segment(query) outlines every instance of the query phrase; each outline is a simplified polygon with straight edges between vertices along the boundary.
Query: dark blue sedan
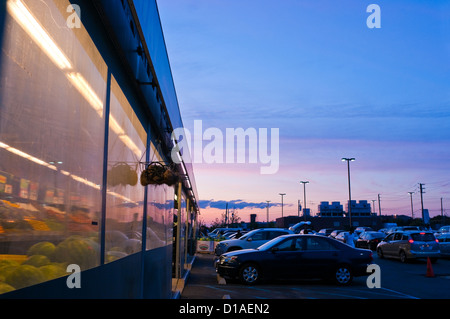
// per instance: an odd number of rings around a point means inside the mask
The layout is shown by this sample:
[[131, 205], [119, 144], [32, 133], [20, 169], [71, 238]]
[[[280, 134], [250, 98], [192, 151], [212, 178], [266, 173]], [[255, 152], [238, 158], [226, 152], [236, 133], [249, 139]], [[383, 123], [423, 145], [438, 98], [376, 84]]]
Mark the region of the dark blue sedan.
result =
[[237, 278], [246, 284], [255, 284], [262, 279], [289, 279], [320, 278], [333, 279], [338, 285], [348, 285], [355, 276], [367, 276], [367, 266], [373, 262], [371, 250], [353, 248], [332, 238], [312, 235], [285, 235], [272, 240], [256, 249], [246, 249], [222, 254], [216, 264], [216, 271], [224, 278]]

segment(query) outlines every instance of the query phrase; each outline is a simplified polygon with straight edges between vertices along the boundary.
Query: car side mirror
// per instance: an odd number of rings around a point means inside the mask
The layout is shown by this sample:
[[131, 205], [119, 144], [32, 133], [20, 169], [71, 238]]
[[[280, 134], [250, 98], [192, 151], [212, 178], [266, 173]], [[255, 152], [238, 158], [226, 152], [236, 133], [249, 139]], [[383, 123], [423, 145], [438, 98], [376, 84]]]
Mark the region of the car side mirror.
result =
[[271, 247], [271, 252], [274, 253], [280, 250], [279, 249], [278, 247], [273, 247], [272, 249]]
[[250, 237], [246, 240], [250, 242], [251, 240], [252, 242], [252, 238]]

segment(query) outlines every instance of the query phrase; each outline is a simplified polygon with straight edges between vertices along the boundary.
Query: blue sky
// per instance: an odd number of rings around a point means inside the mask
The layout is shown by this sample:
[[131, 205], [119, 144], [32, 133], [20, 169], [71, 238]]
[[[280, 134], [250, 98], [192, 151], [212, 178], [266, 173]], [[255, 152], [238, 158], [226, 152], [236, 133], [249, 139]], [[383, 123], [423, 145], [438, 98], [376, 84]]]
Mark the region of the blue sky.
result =
[[[280, 128], [280, 169], [275, 175], [261, 175], [255, 164], [194, 164], [197, 185], [202, 203], [237, 201], [253, 205], [239, 205], [241, 219], [247, 220], [249, 213], [261, 214], [261, 220], [265, 219], [265, 210], [259, 211], [257, 203], [280, 202], [279, 192], [286, 193], [284, 215], [297, 215], [297, 200], [303, 200], [303, 188], [299, 180], [309, 180], [307, 187], [307, 205], [315, 212], [320, 201], [346, 201], [348, 197], [346, 164], [340, 161], [341, 157], [356, 157], [352, 165], [352, 199], [373, 201], [381, 193], [382, 213], [410, 213], [409, 191], [415, 191], [414, 202], [416, 217], [419, 213], [418, 183], [424, 183], [427, 190], [424, 200], [432, 215], [440, 213], [440, 198], [444, 197], [444, 206], [450, 211], [450, 41], [450, 3], [443, 1], [338, 1], [324, 0], [310, 1], [288, 0], [165, 0], [157, 2], [184, 125], [191, 130], [195, 120], [202, 120], [204, 127], [230, 128]], [[368, 29], [366, 8], [371, 3], [377, 3], [381, 10], [381, 29]], [[209, 219], [218, 212], [205, 209], [204, 218]], [[279, 205], [272, 210], [273, 218], [281, 214]]]

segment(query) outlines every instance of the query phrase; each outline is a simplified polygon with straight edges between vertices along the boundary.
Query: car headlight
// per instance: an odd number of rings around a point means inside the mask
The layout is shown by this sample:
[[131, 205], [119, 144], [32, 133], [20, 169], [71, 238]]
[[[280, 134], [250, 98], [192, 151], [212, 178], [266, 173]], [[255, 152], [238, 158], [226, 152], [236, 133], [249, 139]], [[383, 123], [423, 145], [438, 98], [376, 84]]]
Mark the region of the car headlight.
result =
[[224, 256], [222, 260], [223, 262], [224, 263], [231, 263], [236, 262], [238, 257], [236, 256], [225, 256], [225, 258]]

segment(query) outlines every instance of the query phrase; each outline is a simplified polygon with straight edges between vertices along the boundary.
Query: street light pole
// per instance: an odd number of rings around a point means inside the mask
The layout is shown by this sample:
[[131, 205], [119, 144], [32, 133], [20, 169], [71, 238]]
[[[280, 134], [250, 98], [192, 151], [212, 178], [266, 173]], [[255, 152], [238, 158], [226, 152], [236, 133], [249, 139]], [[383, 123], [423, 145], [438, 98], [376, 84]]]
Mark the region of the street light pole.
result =
[[269, 206], [270, 200], [266, 200], [267, 204], [267, 225], [268, 227], [269, 219]]
[[308, 181], [300, 181], [300, 183], [302, 183], [304, 187], [304, 205], [303, 212], [304, 218], [306, 221], [306, 184], [310, 182]]
[[414, 192], [408, 192], [409, 195], [410, 193], [411, 203], [411, 214], [413, 220], [414, 218], [413, 203], [413, 201], [412, 196]]
[[279, 193], [280, 196], [281, 194], [282, 207], [281, 205], [282, 211], [281, 217], [283, 218], [283, 196], [287, 194], [283, 193]]
[[351, 194], [350, 177], [350, 163], [351, 161], [355, 161], [355, 158], [343, 158], [340, 160], [348, 162], [347, 163], [348, 169], [348, 179], [349, 197], [349, 205], [348, 203], [349, 219], [350, 227], [352, 227], [351, 214]]

